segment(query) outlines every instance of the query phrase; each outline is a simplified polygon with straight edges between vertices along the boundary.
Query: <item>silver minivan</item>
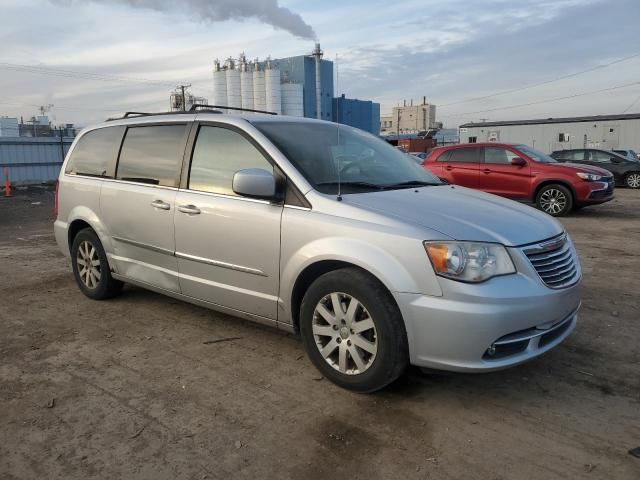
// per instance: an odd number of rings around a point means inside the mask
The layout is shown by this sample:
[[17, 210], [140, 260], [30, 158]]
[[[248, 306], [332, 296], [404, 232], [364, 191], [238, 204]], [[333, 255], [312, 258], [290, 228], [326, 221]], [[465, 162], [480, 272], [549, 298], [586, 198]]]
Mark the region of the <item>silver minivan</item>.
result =
[[65, 160], [58, 182], [55, 236], [62, 251], [70, 256], [76, 281], [83, 294], [99, 301], [119, 294], [124, 282], [291, 332], [299, 332], [310, 359], [325, 377], [343, 387], [364, 393], [380, 389], [398, 377], [409, 363], [423, 368], [467, 372], [492, 371], [527, 361], [559, 345], [575, 328], [580, 300], [581, 269], [573, 244], [558, 221], [528, 206], [470, 189], [444, 184], [406, 155], [375, 136], [347, 126], [317, 120], [251, 113], [231, 114], [208, 110], [194, 113], [130, 115], [85, 129], [76, 139]]

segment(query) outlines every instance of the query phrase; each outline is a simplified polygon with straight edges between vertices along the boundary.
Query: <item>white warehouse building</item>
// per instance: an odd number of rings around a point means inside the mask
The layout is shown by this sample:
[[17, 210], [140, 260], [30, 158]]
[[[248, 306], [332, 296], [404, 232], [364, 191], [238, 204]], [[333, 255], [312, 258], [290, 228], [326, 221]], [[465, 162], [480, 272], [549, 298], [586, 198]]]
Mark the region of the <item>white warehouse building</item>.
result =
[[243, 53], [237, 63], [233, 58], [229, 58], [223, 65], [218, 60], [214, 60], [213, 77], [213, 105], [221, 105], [238, 108], [252, 109], [273, 112], [280, 114], [303, 117], [304, 111], [303, 84], [291, 83], [282, 78], [280, 70], [268, 58], [265, 62], [253, 61], [248, 61]]
[[632, 149], [640, 152], [640, 113], [634, 114], [606, 115], [494, 122], [467, 123], [459, 126], [460, 143], [498, 142], [526, 144], [547, 153], [558, 150], [581, 148], [622, 149]]

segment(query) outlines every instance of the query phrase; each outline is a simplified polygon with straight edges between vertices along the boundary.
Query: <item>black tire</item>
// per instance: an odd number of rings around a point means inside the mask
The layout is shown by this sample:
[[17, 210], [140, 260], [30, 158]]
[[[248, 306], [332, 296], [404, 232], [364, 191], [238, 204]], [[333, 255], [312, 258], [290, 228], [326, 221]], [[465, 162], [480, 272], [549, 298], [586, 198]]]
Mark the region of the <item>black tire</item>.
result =
[[[87, 228], [80, 231], [75, 237], [72, 244], [71, 251], [72, 266], [75, 279], [81, 291], [88, 297], [95, 300], [101, 300], [110, 298], [115, 296], [121, 292], [123, 286], [123, 282], [113, 279], [111, 275], [107, 257], [99, 239], [92, 229]], [[95, 275], [85, 269], [81, 263], [87, 261], [82, 257], [86, 258], [87, 253], [91, 253], [90, 257], [98, 260], [99, 264], [94, 267]], [[91, 246], [95, 249], [95, 253], [91, 250]], [[83, 253], [79, 252], [82, 247]]]
[[572, 211], [574, 202], [572, 193], [566, 186], [559, 184], [549, 184], [540, 189], [536, 197], [536, 204], [539, 209], [552, 216], [559, 217], [566, 215]]
[[[356, 268], [344, 268], [324, 274], [314, 281], [305, 293], [300, 310], [300, 331], [307, 354], [314, 364], [326, 378], [341, 387], [361, 393], [369, 393], [383, 388], [398, 378], [406, 368], [409, 358], [406, 332], [401, 314], [393, 298], [386, 288], [376, 279], [367, 273]], [[370, 356], [368, 365], [360, 374], [351, 350], [344, 354], [347, 362], [352, 366], [351, 374], [343, 373], [327, 362], [320, 351], [323, 339], [343, 342], [339, 338], [346, 326], [335, 332], [336, 337], [320, 336], [318, 342], [313, 332], [314, 322], [323, 322], [316, 313], [316, 307], [333, 293], [338, 293], [349, 303], [349, 297], [356, 300], [362, 305], [358, 308], [360, 319], [368, 316], [376, 328], [358, 334], [345, 332], [344, 349], [356, 349], [356, 336], [371, 335], [377, 346], [376, 355], [372, 357], [364, 350], [358, 349], [356, 356], [362, 361], [363, 357]], [[344, 316], [348, 315], [347, 304], [340, 302]], [[337, 358], [340, 354], [340, 344], [335, 349]]]
[[629, 188], [635, 189], [639, 189], [640, 187], [640, 172], [629, 172], [625, 177], [625, 186]]

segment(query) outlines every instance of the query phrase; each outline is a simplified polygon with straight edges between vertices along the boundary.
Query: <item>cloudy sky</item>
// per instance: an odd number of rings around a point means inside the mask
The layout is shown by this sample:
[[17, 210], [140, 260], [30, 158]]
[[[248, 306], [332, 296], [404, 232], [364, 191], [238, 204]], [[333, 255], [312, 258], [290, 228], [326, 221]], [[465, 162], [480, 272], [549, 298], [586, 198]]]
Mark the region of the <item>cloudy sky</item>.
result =
[[347, 96], [380, 102], [383, 114], [403, 100], [427, 98], [438, 106], [437, 117], [449, 127], [483, 118], [491, 120], [629, 112], [640, 112], [640, 0], [409, 0], [405, 1], [351, 0], [181, 0], [49, 0], [0, 0], [0, 115], [31, 117], [42, 104], [55, 104], [51, 115], [57, 123], [88, 124], [125, 110], [167, 110], [169, 93], [177, 83], [191, 83], [193, 93], [211, 98], [211, 68], [213, 59], [237, 55], [244, 50], [248, 57], [283, 57], [311, 52], [316, 34], [328, 59], [339, 59], [339, 91]]

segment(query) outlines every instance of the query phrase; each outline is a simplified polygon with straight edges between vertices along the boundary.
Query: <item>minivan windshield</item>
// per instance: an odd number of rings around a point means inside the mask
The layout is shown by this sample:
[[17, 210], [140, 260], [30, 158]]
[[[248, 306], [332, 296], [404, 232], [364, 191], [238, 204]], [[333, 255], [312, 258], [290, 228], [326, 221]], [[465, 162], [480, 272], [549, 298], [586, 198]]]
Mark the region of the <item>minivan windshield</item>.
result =
[[436, 185], [443, 183], [423, 168], [409, 155], [400, 151], [381, 139], [364, 131], [348, 126], [325, 122], [253, 121], [253, 125], [259, 130], [272, 142], [318, 191], [328, 194], [337, 194], [339, 182], [343, 194]]
[[550, 156], [533, 148], [526, 145], [516, 145], [515, 147], [535, 161], [542, 163], [557, 163], [557, 160]]

